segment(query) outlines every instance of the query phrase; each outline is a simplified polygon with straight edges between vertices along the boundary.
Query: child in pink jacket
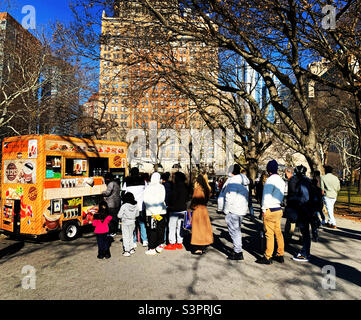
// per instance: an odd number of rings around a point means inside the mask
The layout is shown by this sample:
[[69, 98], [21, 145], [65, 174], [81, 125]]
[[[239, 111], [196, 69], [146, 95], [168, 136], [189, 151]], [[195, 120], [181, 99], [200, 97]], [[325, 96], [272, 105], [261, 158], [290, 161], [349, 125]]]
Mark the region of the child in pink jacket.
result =
[[109, 231], [109, 223], [113, 217], [109, 213], [109, 209], [106, 203], [104, 201], [99, 204], [99, 209], [98, 213], [94, 215], [93, 224], [95, 228], [94, 232], [96, 235], [98, 247], [98, 254], [97, 258], [100, 259], [106, 258], [107, 259], [111, 258], [110, 249], [110, 243], [108, 235]]

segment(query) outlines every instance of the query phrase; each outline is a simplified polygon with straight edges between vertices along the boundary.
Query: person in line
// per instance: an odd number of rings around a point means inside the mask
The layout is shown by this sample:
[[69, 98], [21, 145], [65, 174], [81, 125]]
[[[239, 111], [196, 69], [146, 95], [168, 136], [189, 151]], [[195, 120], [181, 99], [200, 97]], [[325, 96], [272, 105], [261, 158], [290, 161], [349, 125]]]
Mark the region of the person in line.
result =
[[[267, 170], [269, 176], [266, 181], [263, 189], [262, 204], [262, 210], [266, 242], [266, 250], [264, 256], [256, 261], [257, 263], [266, 264], [272, 264], [272, 260], [282, 263], [284, 262], [284, 241], [281, 229], [281, 219], [283, 215], [283, 211], [281, 206], [284, 196], [286, 182], [278, 175], [278, 164], [276, 160], [268, 161]], [[274, 244], [274, 237], [276, 237], [277, 245], [277, 254], [273, 258]]]
[[161, 176], [162, 183], [165, 189], [166, 193], [165, 199], [165, 203], [167, 208], [167, 212], [165, 218], [165, 226], [164, 239], [164, 243], [168, 242], [167, 241], [168, 228], [169, 218], [169, 198], [171, 194], [172, 190], [172, 184], [170, 180], [169, 182], [170, 177], [170, 173], [168, 172], [164, 173]]
[[122, 200], [122, 205], [120, 209], [118, 214], [118, 218], [121, 219], [122, 224], [121, 226], [122, 230], [123, 246], [124, 251], [122, 256], [128, 257], [135, 253], [135, 249], [133, 243], [133, 236], [135, 228], [136, 219], [139, 215], [139, 210], [133, 194], [128, 192], [123, 195]]
[[193, 213], [192, 220], [191, 242], [192, 248], [192, 254], [199, 255], [204, 254], [206, 249], [208, 245], [212, 244], [214, 240], [213, 236], [213, 232], [207, 208], [207, 204], [209, 200], [210, 196], [211, 189], [208, 183], [208, 179], [206, 175], [199, 174], [194, 185], [194, 190], [191, 202], [190, 207]]
[[100, 259], [106, 258], [107, 259], [111, 258], [110, 249], [110, 242], [108, 234], [109, 232], [109, 224], [112, 219], [112, 217], [110, 214], [108, 206], [106, 202], [102, 201], [99, 205], [98, 213], [94, 214], [94, 219], [93, 217], [92, 225], [95, 227], [94, 232], [96, 236], [98, 248], [98, 253], [97, 258]]
[[285, 176], [287, 180], [286, 188], [287, 190], [286, 200], [285, 207], [286, 214], [285, 233], [285, 238], [286, 242], [290, 241], [295, 230], [297, 219], [298, 214], [297, 209], [298, 204], [296, 194], [297, 194], [296, 190], [296, 186], [298, 179], [294, 174], [294, 170], [291, 166], [285, 169]]
[[324, 199], [323, 197], [324, 202], [328, 215], [328, 220], [326, 226], [333, 229], [337, 229], [336, 222], [334, 215], [334, 207], [337, 197], [338, 193], [340, 190], [340, 180], [332, 173], [334, 169], [330, 166], [325, 166], [325, 175], [321, 177], [321, 188], [323, 193]]
[[311, 242], [310, 227], [314, 215], [316, 215], [316, 210], [312, 202], [315, 195], [313, 191], [312, 181], [306, 176], [307, 168], [302, 165], [300, 165], [295, 168], [295, 174], [297, 178], [296, 191], [298, 199], [297, 204], [298, 212], [297, 225], [300, 229], [302, 236], [303, 245], [301, 251], [292, 259], [295, 261], [308, 262], [310, 257]]
[[127, 192], [132, 193], [138, 206], [139, 214], [136, 220], [136, 226], [133, 240], [134, 242], [133, 247], [136, 248], [137, 244], [137, 235], [138, 229], [140, 232], [140, 240], [142, 241], [143, 247], [147, 247], [148, 245], [147, 233], [145, 223], [145, 210], [143, 201], [145, 186], [146, 185], [144, 177], [139, 174], [139, 170], [137, 167], [133, 167], [130, 171], [130, 175], [125, 179], [122, 189], [123, 194]]
[[110, 236], [114, 237], [116, 234], [118, 230], [119, 222], [117, 216], [120, 206], [121, 201], [120, 192], [120, 188], [119, 184], [115, 181], [113, 174], [109, 173], [108, 172], [105, 176], [105, 182], [107, 186], [107, 190], [103, 192], [104, 199], [108, 206], [109, 210], [109, 214], [111, 215], [112, 219], [109, 225], [109, 230]]
[[222, 196], [224, 196], [224, 207], [219, 211], [223, 211], [226, 215], [225, 219], [227, 224], [228, 230], [233, 242], [234, 250], [227, 258], [231, 260], [243, 260], [242, 238], [241, 227], [242, 221], [248, 210], [249, 192], [248, 187], [250, 182], [246, 175], [241, 173], [241, 167], [236, 163], [233, 167], [232, 176], [228, 179]]
[[[262, 171], [260, 178], [257, 184], [256, 185], [256, 197], [259, 204], [262, 205], [262, 201], [263, 191], [264, 185], [268, 177], [268, 175], [266, 171]], [[261, 210], [259, 217], [259, 219], [262, 219], [263, 217], [262, 212]]]
[[169, 198], [169, 225], [168, 223], [169, 231], [168, 237], [169, 239], [169, 244], [163, 249], [170, 250], [183, 249], [183, 242], [182, 227], [184, 219], [184, 215], [187, 211], [188, 193], [189, 195], [188, 189], [186, 183], [186, 177], [184, 173], [180, 172], [175, 172], [174, 177], [174, 182], [173, 186], [172, 191]]
[[164, 241], [165, 223], [166, 209], [165, 200], [166, 192], [164, 187], [161, 182], [161, 176], [158, 172], [152, 173], [150, 184], [145, 188], [144, 195], [144, 202], [146, 210], [146, 222], [148, 241], [148, 249], [145, 253], [148, 255], [156, 255], [157, 253], [161, 253], [164, 247]]
[[312, 208], [314, 212], [312, 216], [311, 224], [312, 234], [312, 241], [317, 242], [318, 242], [319, 238], [318, 233], [318, 229], [322, 224], [322, 219], [320, 222], [320, 217], [324, 216], [322, 212], [323, 208], [323, 198], [322, 191], [318, 182], [316, 178], [312, 179], [312, 185], [311, 187], [313, 191], [313, 195], [314, 199], [313, 198]]
[[256, 221], [255, 218], [254, 213], [252, 192], [254, 188], [254, 183], [250, 176], [249, 172], [246, 171], [248, 170], [242, 169], [241, 172], [241, 174], [245, 175], [248, 179], [249, 180], [248, 191], [249, 198], [248, 199], [248, 205], [249, 213], [251, 221], [255, 222]]
[[[321, 174], [319, 170], [315, 170], [313, 174], [313, 183], [316, 184], [317, 188], [321, 189], [321, 193], [322, 195], [321, 182]], [[320, 216], [321, 220], [321, 225], [326, 225], [326, 221], [325, 216], [323, 210], [323, 205], [320, 211], [319, 209], [318, 215]]]

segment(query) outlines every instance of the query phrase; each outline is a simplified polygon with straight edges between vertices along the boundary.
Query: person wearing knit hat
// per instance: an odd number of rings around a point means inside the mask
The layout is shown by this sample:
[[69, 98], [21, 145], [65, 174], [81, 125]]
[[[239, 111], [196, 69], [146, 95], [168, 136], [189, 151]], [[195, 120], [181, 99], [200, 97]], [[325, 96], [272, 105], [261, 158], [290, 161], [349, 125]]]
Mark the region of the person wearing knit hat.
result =
[[[267, 167], [266, 167], [269, 174], [264, 186], [262, 200], [262, 209], [266, 242], [266, 250], [264, 256], [256, 261], [257, 263], [266, 264], [272, 264], [272, 259], [283, 264], [284, 260], [284, 241], [281, 229], [281, 219], [283, 215], [281, 204], [283, 200], [286, 185], [283, 179], [277, 174], [278, 170], [278, 165], [277, 161], [273, 160], [268, 162]], [[274, 237], [276, 237], [277, 245], [277, 255], [273, 258], [274, 244]]]
[[277, 174], [278, 170], [278, 164], [276, 160], [272, 160], [268, 162], [267, 167], [267, 172], [269, 172], [271, 174]]

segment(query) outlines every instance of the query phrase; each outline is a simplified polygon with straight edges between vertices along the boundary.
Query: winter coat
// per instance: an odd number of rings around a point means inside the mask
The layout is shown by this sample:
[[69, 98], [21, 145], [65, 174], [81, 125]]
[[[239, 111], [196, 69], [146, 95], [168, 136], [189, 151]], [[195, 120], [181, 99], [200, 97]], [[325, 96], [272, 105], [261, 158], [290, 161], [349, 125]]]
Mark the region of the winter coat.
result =
[[161, 183], [160, 174], [156, 172], [152, 176], [149, 185], [145, 188], [144, 193], [144, 202], [146, 210], [146, 216], [159, 215], [166, 215], [165, 194], [165, 188]]
[[121, 207], [118, 214], [118, 218], [121, 219], [122, 223], [122, 224], [127, 225], [134, 223], [136, 219], [139, 215], [139, 212], [137, 204], [124, 203]]
[[193, 211], [192, 220], [192, 231], [191, 244], [194, 245], [204, 246], [212, 244], [214, 240], [213, 236], [213, 232], [207, 208], [207, 199], [205, 198], [205, 194], [201, 186], [196, 186], [193, 195], [191, 205], [191, 210]]
[[108, 233], [109, 231], [108, 223], [112, 220], [112, 218], [111, 216], [107, 216], [103, 221], [97, 219], [93, 220], [93, 222], [92, 223], [95, 228], [94, 233], [97, 234], [101, 234]]
[[179, 212], [186, 211], [187, 209], [188, 193], [188, 189], [185, 183], [184, 182], [174, 183], [169, 199], [169, 204], [168, 208], [170, 212]]
[[109, 208], [114, 209], [118, 209], [120, 206], [120, 200], [121, 202], [120, 193], [120, 188], [118, 183], [114, 181], [111, 181], [107, 186], [107, 188], [105, 192], [103, 192], [104, 199], [106, 202]]
[[130, 176], [126, 178], [122, 188], [122, 192], [128, 192], [132, 193], [134, 197], [137, 202], [139, 212], [142, 212], [144, 209], [143, 199], [144, 197], [145, 183], [144, 179], [140, 176]]
[[249, 191], [248, 189], [250, 182], [246, 175], [239, 174], [234, 176], [233, 176], [228, 179], [224, 188], [220, 196], [224, 198], [223, 204], [223, 208], [217, 208], [226, 214], [230, 213], [242, 216], [247, 214], [248, 212]]

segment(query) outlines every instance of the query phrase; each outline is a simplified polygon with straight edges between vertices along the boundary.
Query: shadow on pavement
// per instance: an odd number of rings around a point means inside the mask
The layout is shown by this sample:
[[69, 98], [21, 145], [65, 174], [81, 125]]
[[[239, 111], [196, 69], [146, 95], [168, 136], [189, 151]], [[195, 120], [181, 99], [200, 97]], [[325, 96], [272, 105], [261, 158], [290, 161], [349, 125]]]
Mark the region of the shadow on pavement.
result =
[[342, 263], [330, 261], [320, 258], [321, 257], [312, 256], [310, 260], [310, 263], [319, 267], [322, 269], [325, 266], [333, 266], [335, 269], [336, 273], [336, 277], [350, 282], [357, 285], [357, 286], [361, 287], [361, 272], [355, 268]]

